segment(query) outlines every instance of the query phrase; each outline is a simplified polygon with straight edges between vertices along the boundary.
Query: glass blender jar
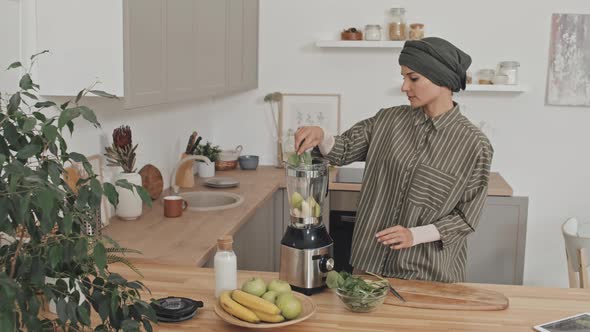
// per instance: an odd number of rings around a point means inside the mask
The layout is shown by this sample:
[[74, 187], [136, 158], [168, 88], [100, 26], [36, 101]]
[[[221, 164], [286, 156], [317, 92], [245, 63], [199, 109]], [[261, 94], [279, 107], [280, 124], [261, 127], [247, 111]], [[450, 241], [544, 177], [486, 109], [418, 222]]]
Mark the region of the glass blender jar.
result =
[[279, 274], [280, 279], [286, 281], [296, 290], [308, 295], [324, 288], [326, 274], [334, 268], [334, 261], [332, 257], [333, 249], [333, 242], [325, 226], [322, 222], [322, 212], [328, 189], [329, 176], [328, 163], [323, 158], [312, 157], [307, 152], [307, 157], [298, 156], [299, 163], [292, 162], [295, 158], [291, 156], [285, 166], [286, 170], [286, 181], [291, 222], [286, 231], [281, 241], [280, 269]]

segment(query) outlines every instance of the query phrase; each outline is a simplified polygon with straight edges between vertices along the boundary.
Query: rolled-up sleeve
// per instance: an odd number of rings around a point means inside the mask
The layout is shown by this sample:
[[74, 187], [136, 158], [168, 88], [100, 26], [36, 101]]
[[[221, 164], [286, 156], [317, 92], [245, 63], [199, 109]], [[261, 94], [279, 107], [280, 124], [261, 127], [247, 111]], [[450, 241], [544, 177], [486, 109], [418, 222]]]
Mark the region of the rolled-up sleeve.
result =
[[443, 249], [459, 240], [475, 230], [479, 222], [487, 196], [491, 163], [493, 155], [493, 150], [490, 144], [482, 144], [476, 161], [464, 189], [463, 193], [458, 202], [450, 214], [441, 218], [433, 223], [440, 233], [440, 248]]

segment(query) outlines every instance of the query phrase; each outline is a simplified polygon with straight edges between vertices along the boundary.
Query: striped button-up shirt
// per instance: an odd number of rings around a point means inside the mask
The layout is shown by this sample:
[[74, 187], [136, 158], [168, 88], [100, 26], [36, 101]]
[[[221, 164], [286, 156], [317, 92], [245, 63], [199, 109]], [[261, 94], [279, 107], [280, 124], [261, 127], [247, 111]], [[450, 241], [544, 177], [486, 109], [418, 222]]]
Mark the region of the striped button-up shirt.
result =
[[[413, 109], [409, 106], [400, 106], [381, 110], [373, 117], [359, 122], [340, 136], [335, 136], [334, 146], [325, 157], [334, 165], [344, 165], [356, 161], [366, 161], [365, 170], [353, 237], [351, 263], [355, 268], [397, 278], [455, 282], [464, 281], [467, 250], [466, 236], [476, 229], [487, 194], [490, 167], [494, 150], [484, 134], [460, 113], [459, 106], [455, 104], [454, 108], [435, 118], [429, 118], [421, 108]], [[405, 249], [396, 250], [377, 242], [375, 234], [384, 229], [398, 225], [408, 228], [433, 224], [440, 233], [440, 241], [419, 244]]]

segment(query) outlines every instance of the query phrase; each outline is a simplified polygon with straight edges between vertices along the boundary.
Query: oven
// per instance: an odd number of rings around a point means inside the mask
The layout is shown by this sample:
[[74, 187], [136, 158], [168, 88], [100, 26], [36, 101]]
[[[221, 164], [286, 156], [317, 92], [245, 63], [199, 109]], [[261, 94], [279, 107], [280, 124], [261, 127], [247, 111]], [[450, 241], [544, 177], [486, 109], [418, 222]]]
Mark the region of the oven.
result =
[[[352, 237], [356, 219], [356, 213], [360, 196], [360, 191], [330, 190], [330, 203], [329, 232], [334, 242], [333, 253], [335, 264], [335, 270], [339, 271], [343, 270], [352, 273], [352, 267], [350, 264]], [[364, 169], [360, 168], [339, 168], [333, 183], [361, 183]]]

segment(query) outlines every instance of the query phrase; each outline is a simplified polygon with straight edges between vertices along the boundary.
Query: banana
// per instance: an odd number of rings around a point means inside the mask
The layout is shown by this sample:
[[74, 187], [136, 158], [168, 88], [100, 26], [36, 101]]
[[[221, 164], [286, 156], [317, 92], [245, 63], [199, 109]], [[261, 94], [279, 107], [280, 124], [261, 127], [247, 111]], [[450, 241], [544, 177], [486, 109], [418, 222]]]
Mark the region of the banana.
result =
[[231, 291], [225, 291], [221, 293], [219, 298], [219, 302], [221, 306], [225, 311], [234, 316], [242, 320], [253, 323], [257, 323], [261, 321], [260, 320], [257, 315], [256, 315], [250, 310], [233, 300], [230, 296]]
[[252, 310], [257, 317], [263, 322], [276, 323], [282, 322], [286, 319], [281, 315], [272, 315], [262, 312], [256, 310]]
[[274, 304], [268, 301], [254, 295], [253, 295], [237, 289], [233, 291], [231, 296], [233, 300], [246, 307], [252, 310], [254, 310], [272, 315], [276, 315], [280, 314], [281, 310]]

